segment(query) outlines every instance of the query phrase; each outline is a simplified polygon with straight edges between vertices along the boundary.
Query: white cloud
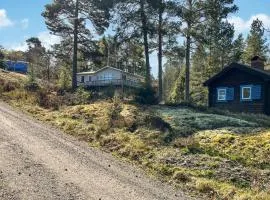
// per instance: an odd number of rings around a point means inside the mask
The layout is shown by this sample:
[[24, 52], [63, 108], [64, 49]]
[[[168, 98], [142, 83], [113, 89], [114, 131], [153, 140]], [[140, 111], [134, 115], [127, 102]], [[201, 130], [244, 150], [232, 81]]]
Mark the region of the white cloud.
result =
[[20, 43], [14, 43], [12, 44], [8, 47], [7, 48], [12, 50], [19, 51], [25, 51], [29, 48], [28, 47], [26, 42], [22, 42]]
[[8, 18], [7, 13], [5, 9], [0, 9], [0, 28], [9, 27], [9, 26], [13, 26], [14, 23]]
[[37, 37], [39, 38], [42, 43], [42, 44], [46, 49], [50, 49], [52, 45], [59, 43], [60, 43], [61, 40], [60, 37], [50, 34], [48, 31], [43, 32], [39, 33]]
[[[55, 44], [60, 43], [61, 40], [60, 37], [51, 34], [47, 31], [43, 32], [41, 32], [36, 36], [35, 37], [39, 38], [39, 39], [42, 43], [43, 46], [47, 49], [51, 49], [51, 46]], [[26, 41], [26, 40], [31, 37], [27, 36], [27, 38], [25, 35], [23, 42], [10, 44], [5, 46], [8, 49], [19, 51], [27, 51], [28, 47]]]
[[27, 29], [29, 26], [29, 19], [25, 18], [26, 19], [22, 19], [20, 22], [22, 29]]
[[250, 29], [252, 22], [257, 19], [261, 20], [263, 23], [265, 28], [269, 29], [270, 27], [270, 16], [269, 16], [265, 14], [261, 13], [262, 14], [257, 14], [252, 16], [247, 20], [246, 21], [243, 19], [237, 16], [233, 16], [228, 19], [229, 22], [234, 25], [236, 33], [247, 33]]

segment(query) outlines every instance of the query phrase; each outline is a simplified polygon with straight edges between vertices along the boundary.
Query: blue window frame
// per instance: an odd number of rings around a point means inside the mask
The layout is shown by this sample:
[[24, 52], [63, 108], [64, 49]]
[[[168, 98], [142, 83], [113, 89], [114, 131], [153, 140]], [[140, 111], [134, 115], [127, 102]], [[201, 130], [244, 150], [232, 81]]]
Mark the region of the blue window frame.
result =
[[247, 101], [260, 100], [262, 96], [262, 89], [261, 85], [241, 85], [240, 88], [240, 100], [243, 101]]
[[234, 88], [232, 87], [219, 87], [221, 88], [217, 88], [217, 101], [220, 102], [233, 101], [234, 99]]
[[241, 87], [241, 100], [246, 101], [252, 100], [252, 86], [245, 86]]
[[227, 89], [225, 88], [218, 88], [217, 91], [218, 95], [217, 96], [217, 100], [220, 101], [226, 101], [226, 99]]

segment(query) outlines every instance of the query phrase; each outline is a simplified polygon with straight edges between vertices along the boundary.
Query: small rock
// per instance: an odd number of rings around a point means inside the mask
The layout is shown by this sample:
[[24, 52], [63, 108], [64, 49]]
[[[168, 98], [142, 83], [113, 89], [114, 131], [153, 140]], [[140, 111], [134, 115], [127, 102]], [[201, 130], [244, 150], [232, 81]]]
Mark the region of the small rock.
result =
[[68, 169], [65, 169], [65, 171], [68, 171]]
[[111, 167], [111, 165], [108, 165], [108, 167]]
[[18, 175], [21, 175], [21, 172], [18, 172]]

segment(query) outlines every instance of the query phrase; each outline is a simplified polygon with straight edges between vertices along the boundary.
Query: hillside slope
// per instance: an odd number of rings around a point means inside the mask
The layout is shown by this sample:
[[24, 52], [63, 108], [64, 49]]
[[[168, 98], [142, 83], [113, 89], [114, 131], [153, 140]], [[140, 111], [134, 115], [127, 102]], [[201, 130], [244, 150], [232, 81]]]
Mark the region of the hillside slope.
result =
[[189, 199], [180, 192], [165, 184], [149, 179], [142, 171], [117, 160], [108, 154], [93, 148], [89, 148], [86, 143], [80, 142], [48, 126], [42, 124], [8, 106], [7, 104], [0, 102], [0, 188], [0, 200], [7, 200], [14, 199], [53, 200], [74, 199], [87, 200], [91, 199], [116, 200], [125, 200], [129, 199], [136, 200], [185, 200]]
[[[1, 92], [1, 97], [11, 104], [18, 107], [34, 116], [38, 119], [51, 124], [80, 139], [88, 142], [91, 146], [95, 146], [112, 153], [116, 156], [130, 161], [140, 166], [150, 174], [192, 193], [211, 199], [270, 199], [270, 118], [264, 115], [238, 114], [214, 110], [200, 110], [183, 106], [178, 108], [163, 106], [144, 107], [123, 102], [116, 98], [105, 101], [88, 101], [90, 96], [83, 92], [58, 96], [55, 92], [42, 89], [34, 92], [30, 92], [21, 87]], [[81, 101], [87, 96], [87, 101]], [[46, 105], [42, 100], [46, 99]]]

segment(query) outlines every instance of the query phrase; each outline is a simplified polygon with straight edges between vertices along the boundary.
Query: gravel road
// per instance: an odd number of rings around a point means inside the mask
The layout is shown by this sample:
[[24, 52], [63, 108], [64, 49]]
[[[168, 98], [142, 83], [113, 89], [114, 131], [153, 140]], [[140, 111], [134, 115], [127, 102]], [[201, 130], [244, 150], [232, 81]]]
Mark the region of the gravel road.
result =
[[169, 186], [148, 178], [144, 174], [141, 170], [115, 159], [111, 155], [90, 147], [86, 143], [78, 141], [74, 138], [39, 122], [14, 109], [0, 101], [0, 200], [15, 200], [19, 199], [28, 200], [49, 200], [53, 199], [66, 200], [92, 200], [115, 200], [159, 200], [163, 199], [170, 200], [172, 199], [183, 200], [189, 199], [180, 191], [176, 191]]

